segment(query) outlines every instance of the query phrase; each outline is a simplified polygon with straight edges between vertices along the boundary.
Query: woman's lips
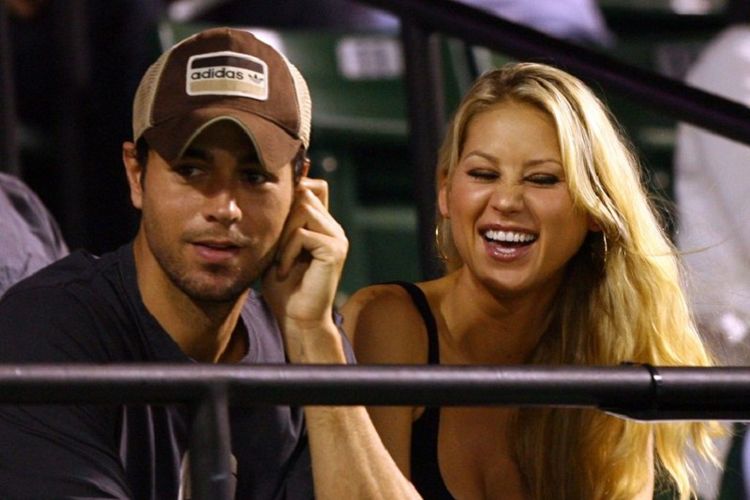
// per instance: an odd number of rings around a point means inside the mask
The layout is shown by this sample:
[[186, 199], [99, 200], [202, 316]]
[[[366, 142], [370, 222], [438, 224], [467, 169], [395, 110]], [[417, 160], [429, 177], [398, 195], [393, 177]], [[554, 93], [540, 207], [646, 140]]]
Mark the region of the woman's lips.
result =
[[488, 256], [494, 260], [504, 262], [511, 262], [527, 255], [531, 250], [535, 242], [521, 243], [504, 243], [485, 239], [483, 240], [485, 251]]

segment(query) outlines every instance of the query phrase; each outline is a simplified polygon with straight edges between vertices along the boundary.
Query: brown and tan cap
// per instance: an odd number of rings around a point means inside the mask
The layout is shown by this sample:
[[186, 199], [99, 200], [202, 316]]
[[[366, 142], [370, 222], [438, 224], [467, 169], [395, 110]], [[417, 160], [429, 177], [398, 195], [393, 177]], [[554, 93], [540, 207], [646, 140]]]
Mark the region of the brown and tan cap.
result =
[[229, 119], [241, 126], [253, 141], [262, 163], [275, 168], [289, 162], [302, 147], [308, 149], [311, 123], [311, 103], [307, 85], [298, 70], [282, 55], [273, 48], [257, 39], [249, 31], [227, 28], [213, 28], [194, 35], [178, 43], [166, 52], [147, 70], [137, 90], [133, 106], [133, 130], [134, 142], [144, 136], [151, 147], [169, 162], [178, 159], [196, 136], [209, 125], [219, 120]]

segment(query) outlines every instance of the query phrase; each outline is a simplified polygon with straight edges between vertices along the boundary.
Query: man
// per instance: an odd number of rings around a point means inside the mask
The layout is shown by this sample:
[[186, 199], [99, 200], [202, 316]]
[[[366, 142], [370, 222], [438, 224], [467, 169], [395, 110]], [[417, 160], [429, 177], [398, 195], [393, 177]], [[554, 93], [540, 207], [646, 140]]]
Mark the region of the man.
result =
[[68, 254], [68, 250], [57, 224], [55, 220], [35, 193], [21, 180], [7, 174], [0, 173], [0, 297], [13, 284], [52, 262]]
[[[310, 102], [306, 84], [296, 69], [276, 51], [244, 31], [222, 28], [207, 30], [180, 43], [161, 56], [145, 75], [134, 98], [134, 141], [123, 144], [123, 157], [133, 204], [142, 212], [139, 230], [132, 243], [97, 259], [79, 251], [11, 289], [0, 304], [0, 362], [157, 362], [292, 363], [345, 363], [348, 353], [333, 318], [332, 303], [348, 245], [343, 231], [326, 210], [326, 183], [306, 178], [310, 123]], [[171, 499], [185, 496], [186, 417], [180, 407], [68, 406], [45, 407], [17, 406], [0, 410], [0, 489], [4, 498], [86, 497]], [[236, 498], [310, 498], [314, 494], [319, 498], [409, 498], [417, 495], [387, 454], [362, 407], [326, 408], [253, 407], [231, 409], [232, 463], [236, 465]], [[249, 287], [262, 279], [262, 298]]]

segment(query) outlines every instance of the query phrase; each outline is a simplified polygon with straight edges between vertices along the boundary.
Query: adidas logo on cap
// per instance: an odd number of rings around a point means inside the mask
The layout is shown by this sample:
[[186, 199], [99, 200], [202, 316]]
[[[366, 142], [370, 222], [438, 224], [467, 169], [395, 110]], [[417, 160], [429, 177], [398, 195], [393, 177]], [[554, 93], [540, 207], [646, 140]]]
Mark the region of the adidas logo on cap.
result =
[[245, 97], [265, 101], [268, 97], [268, 65], [260, 59], [244, 54], [228, 51], [223, 51], [192, 56], [187, 62], [186, 91], [188, 95], [227, 95]]

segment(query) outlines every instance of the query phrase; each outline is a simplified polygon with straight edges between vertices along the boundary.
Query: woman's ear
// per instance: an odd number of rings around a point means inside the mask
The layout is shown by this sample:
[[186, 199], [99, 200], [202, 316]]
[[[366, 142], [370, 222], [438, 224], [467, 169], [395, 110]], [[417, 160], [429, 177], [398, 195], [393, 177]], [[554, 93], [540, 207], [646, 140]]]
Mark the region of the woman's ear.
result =
[[140, 210], [142, 208], [143, 192], [143, 186], [141, 177], [143, 174], [143, 169], [138, 160], [136, 147], [134, 143], [127, 141], [122, 145], [122, 158], [130, 190], [131, 201], [134, 207]]
[[438, 178], [437, 181], [439, 186], [438, 197], [438, 206], [441, 216], [446, 219], [450, 218], [449, 211], [449, 205], [448, 201], [449, 187], [448, 177], [444, 171], [440, 171], [438, 174]]
[[587, 216], [588, 222], [588, 227], [589, 231], [595, 232], [599, 232], [602, 231], [602, 227], [598, 221], [590, 214]]

